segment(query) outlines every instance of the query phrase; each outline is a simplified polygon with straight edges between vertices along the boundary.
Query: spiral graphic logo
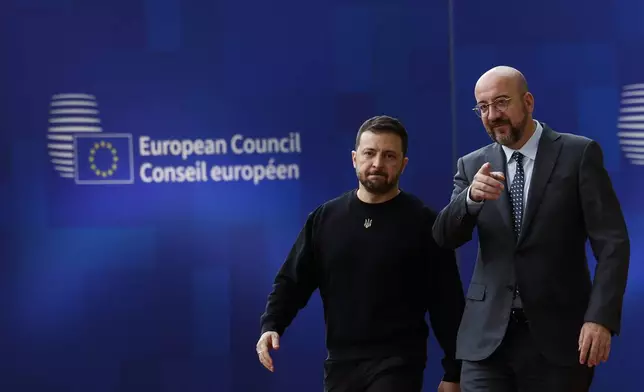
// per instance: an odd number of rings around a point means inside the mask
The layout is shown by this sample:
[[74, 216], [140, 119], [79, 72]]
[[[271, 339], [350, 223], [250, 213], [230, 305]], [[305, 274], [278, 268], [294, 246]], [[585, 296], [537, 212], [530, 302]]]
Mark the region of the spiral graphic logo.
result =
[[99, 185], [114, 184], [130, 184], [134, 183], [133, 164], [133, 143], [131, 134], [104, 133], [99, 116], [98, 104], [95, 95], [81, 93], [53, 94], [50, 104], [49, 126], [47, 135], [48, 143], [48, 152], [54, 169], [60, 177], [73, 180], [77, 184]]
[[99, 116], [98, 104], [94, 95], [74, 93], [72, 94], [56, 94], [51, 97], [50, 107], [49, 126], [47, 135], [48, 143], [48, 152], [54, 169], [61, 177], [71, 179], [75, 178], [75, 166], [76, 152], [74, 148], [74, 135], [79, 134], [89, 134], [102, 132], [101, 123]]
[[622, 89], [620, 113], [618, 125], [618, 134], [620, 145], [625, 157], [634, 165], [644, 165], [644, 83], [624, 85]]

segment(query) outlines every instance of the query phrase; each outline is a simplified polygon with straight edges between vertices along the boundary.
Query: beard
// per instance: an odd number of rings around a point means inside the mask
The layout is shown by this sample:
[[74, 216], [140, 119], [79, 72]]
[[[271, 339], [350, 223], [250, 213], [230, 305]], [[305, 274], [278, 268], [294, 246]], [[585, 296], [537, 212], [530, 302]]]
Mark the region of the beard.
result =
[[[528, 120], [527, 111], [524, 104], [523, 111], [523, 118], [518, 124], [514, 124], [507, 118], [502, 118], [490, 123], [486, 130], [488, 134], [493, 141], [506, 146], [511, 146], [517, 143], [524, 135]], [[508, 134], [497, 134], [495, 128], [500, 126], [507, 126], [510, 128]]]
[[369, 193], [380, 195], [386, 194], [398, 186], [399, 178], [401, 173], [398, 173], [390, 178], [385, 172], [376, 170], [365, 173], [363, 173], [356, 171], [357, 176], [360, 183]]

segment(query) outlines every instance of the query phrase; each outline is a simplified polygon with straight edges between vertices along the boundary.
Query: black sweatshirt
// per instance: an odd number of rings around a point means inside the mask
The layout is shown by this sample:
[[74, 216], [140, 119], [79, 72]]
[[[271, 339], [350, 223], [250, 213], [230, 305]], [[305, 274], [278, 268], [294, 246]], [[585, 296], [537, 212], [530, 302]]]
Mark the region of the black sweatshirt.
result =
[[403, 355], [426, 359], [428, 327], [424, 317], [428, 310], [432, 329], [445, 354], [442, 364], [445, 371], [444, 381], [456, 382], [460, 380], [460, 361], [455, 360], [456, 335], [464, 308], [464, 295], [454, 252], [439, 248], [432, 238], [432, 226], [437, 215], [414, 196], [405, 192], [384, 203], [370, 204], [360, 201], [355, 189], [325, 203], [310, 213], [290, 252], [277, 275], [264, 313], [261, 318], [261, 332], [274, 331], [281, 335], [308, 301], [313, 292], [318, 288], [323, 302], [326, 326], [326, 342], [330, 360], [347, 360], [389, 355]]

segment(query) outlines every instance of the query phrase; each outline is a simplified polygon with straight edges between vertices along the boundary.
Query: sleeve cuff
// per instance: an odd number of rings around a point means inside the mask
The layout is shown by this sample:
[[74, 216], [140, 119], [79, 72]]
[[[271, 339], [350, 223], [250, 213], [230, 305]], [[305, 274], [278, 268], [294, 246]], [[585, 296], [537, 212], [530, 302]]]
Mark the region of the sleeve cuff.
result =
[[469, 185], [466, 191], [466, 202], [467, 212], [470, 214], [477, 214], [480, 210], [482, 207], [484, 203], [484, 201], [477, 202], [472, 200], [470, 197], [470, 186]]
[[281, 337], [283, 334], [284, 330], [279, 328], [275, 325], [272, 323], [265, 323], [265, 324], [261, 326], [261, 330], [260, 334], [264, 334], [266, 332], [277, 332]]
[[460, 383], [460, 373], [445, 373], [442, 379], [442, 381], [446, 382], [455, 383]]
[[448, 360], [450, 361], [445, 360], [443, 365], [445, 372], [443, 376], [442, 381], [454, 383], [460, 383], [461, 367], [462, 362], [459, 360]]

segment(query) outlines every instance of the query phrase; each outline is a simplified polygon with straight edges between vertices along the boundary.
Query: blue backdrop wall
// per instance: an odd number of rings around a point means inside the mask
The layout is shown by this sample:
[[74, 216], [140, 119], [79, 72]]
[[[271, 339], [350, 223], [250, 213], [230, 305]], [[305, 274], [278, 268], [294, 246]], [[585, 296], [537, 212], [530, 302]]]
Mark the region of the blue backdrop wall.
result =
[[[537, 100], [537, 117], [559, 130], [590, 135], [601, 142], [628, 218], [633, 242], [633, 262], [622, 336], [614, 342], [612, 360], [599, 369], [595, 391], [617, 386], [634, 391], [644, 388], [644, 383], [635, 371], [637, 354], [644, 348], [637, 340], [638, 310], [644, 301], [642, 267], [637, 263], [642, 251], [636, 239], [642, 229], [641, 209], [635, 203], [642, 190], [642, 169], [638, 150], [620, 150], [619, 122], [622, 86], [644, 82], [644, 48], [643, 7], [634, 0], [623, 0], [608, 8], [550, 1], [518, 7], [504, 0], [493, 6], [412, 0], [283, 2], [180, 0], [9, 0], [0, 7], [0, 103], [0, 199], [1, 261], [0, 386], [3, 391], [304, 391], [321, 390], [324, 332], [320, 301], [316, 294], [285, 335], [273, 375], [260, 367], [254, 350], [260, 315], [274, 275], [311, 208], [356, 185], [349, 157], [358, 126], [367, 118], [380, 112], [401, 118], [411, 134], [410, 163], [401, 184], [438, 210], [448, 201], [455, 158], [489, 141], [473, 112], [473, 86], [479, 74], [500, 62], [524, 69]], [[440, 376], [438, 346], [432, 340], [425, 391], [434, 390]], [[468, 284], [475, 250], [474, 243], [459, 251], [464, 283]], [[245, 139], [277, 139], [283, 148], [276, 151], [251, 151], [256, 144]], [[637, 112], [629, 113], [627, 132], [639, 129]], [[638, 149], [637, 133], [621, 145]]]

